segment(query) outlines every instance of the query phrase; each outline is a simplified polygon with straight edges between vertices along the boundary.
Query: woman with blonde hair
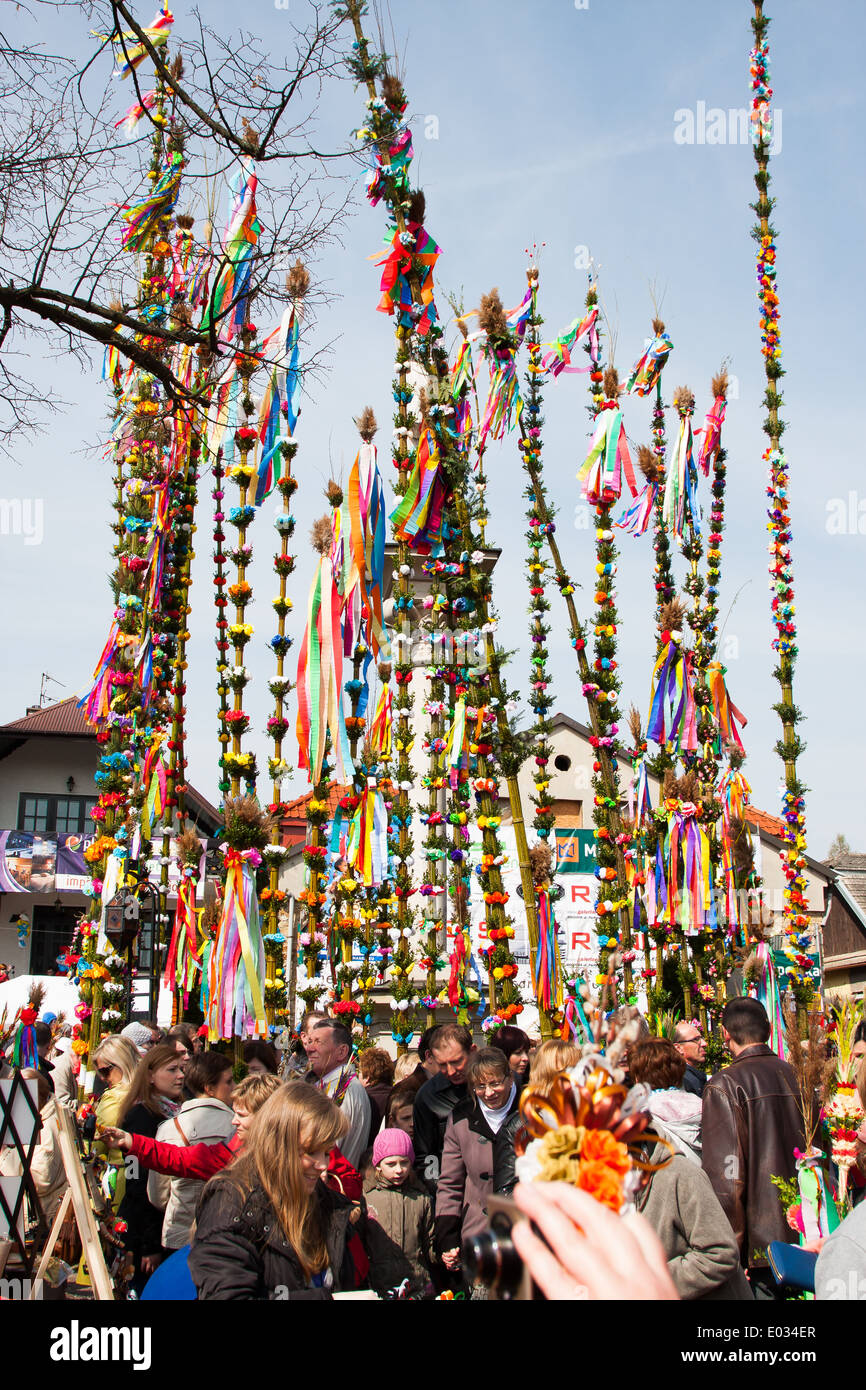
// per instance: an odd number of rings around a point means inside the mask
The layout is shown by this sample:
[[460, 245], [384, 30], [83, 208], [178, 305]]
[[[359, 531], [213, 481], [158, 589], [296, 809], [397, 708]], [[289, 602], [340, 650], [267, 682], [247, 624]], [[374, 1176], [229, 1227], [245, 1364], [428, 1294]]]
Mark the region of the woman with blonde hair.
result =
[[366, 1272], [364, 1256], [353, 1237], [364, 1229], [364, 1216], [353, 1222], [356, 1212], [350, 1199], [326, 1185], [330, 1153], [348, 1129], [345, 1116], [329, 1097], [303, 1082], [284, 1084], [261, 1108], [248, 1128], [243, 1156], [206, 1186], [199, 1208], [197, 1226], [188, 1261], [199, 1300], [329, 1299], [333, 1293], [356, 1288]]
[[[98, 1046], [93, 1056], [93, 1063], [97, 1074], [106, 1087], [98, 1102], [96, 1109], [97, 1130], [116, 1124], [141, 1060], [141, 1054], [132, 1042], [118, 1034], [106, 1036]], [[125, 1167], [122, 1153], [116, 1148], [105, 1151], [104, 1146], [97, 1140], [96, 1151], [105, 1153], [108, 1165], [107, 1185], [113, 1193], [113, 1207], [117, 1210], [125, 1194]]]
[[[542, 1042], [531, 1056], [528, 1089], [546, 1096], [557, 1076], [577, 1065], [582, 1055], [580, 1047], [556, 1037]], [[497, 1142], [494, 1149], [494, 1168], [493, 1189], [496, 1194], [510, 1196], [516, 1184], [514, 1141], [523, 1121], [519, 1109], [508, 1119], [497, 1137]]]

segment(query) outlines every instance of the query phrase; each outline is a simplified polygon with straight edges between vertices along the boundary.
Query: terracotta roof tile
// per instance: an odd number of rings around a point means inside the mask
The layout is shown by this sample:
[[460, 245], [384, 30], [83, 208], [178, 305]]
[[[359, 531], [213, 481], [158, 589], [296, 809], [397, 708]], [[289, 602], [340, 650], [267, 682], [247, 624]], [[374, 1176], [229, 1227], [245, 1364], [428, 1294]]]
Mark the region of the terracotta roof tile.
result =
[[[305, 820], [307, 807], [314, 794], [312, 790], [305, 795], [287, 803], [287, 811], [282, 818], [283, 821], [294, 821]], [[352, 786], [330, 783], [328, 787], [327, 799], [329, 816], [333, 814], [342, 798], [352, 790]]]
[[0, 727], [0, 734], [47, 735], [65, 735], [83, 737], [94, 737], [95, 732], [78, 707], [76, 697], [70, 697], [55, 704], [31, 711], [23, 717]]
[[744, 813], [745, 819], [762, 831], [780, 838], [784, 838], [785, 824], [783, 820], [751, 805], [745, 808]]

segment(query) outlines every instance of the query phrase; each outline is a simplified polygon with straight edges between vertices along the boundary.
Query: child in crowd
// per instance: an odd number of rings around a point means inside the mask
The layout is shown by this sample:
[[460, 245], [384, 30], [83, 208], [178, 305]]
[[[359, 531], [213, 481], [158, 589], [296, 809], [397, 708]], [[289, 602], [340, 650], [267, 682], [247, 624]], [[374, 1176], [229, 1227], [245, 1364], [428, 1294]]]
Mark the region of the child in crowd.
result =
[[413, 1169], [415, 1155], [411, 1138], [403, 1129], [383, 1129], [376, 1137], [373, 1148], [373, 1166], [365, 1179], [364, 1190], [367, 1206], [371, 1286], [381, 1295], [404, 1286], [404, 1292], [417, 1296], [431, 1294], [430, 1271], [433, 1260], [433, 1208], [431, 1198]]

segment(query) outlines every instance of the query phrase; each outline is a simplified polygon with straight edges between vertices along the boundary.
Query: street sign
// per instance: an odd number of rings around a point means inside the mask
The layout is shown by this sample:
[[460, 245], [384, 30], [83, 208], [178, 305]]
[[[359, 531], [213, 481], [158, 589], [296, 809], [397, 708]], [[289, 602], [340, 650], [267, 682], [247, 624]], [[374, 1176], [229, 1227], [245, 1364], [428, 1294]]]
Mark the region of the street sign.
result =
[[586, 829], [562, 829], [556, 828], [555, 835], [556, 874], [593, 874], [596, 864], [596, 845], [593, 831]]

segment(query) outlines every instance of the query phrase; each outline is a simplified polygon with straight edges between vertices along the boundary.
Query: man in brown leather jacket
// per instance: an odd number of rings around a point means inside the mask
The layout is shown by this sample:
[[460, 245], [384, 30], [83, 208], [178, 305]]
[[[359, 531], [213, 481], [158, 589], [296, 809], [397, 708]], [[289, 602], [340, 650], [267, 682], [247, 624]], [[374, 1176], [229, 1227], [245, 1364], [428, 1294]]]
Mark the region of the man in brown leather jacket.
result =
[[748, 1268], [756, 1298], [776, 1297], [776, 1287], [767, 1266], [766, 1249], [772, 1240], [787, 1242], [797, 1239], [787, 1224], [777, 1190], [770, 1181], [773, 1175], [790, 1179], [795, 1176], [794, 1149], [804, 1149], [805, 1138], [798, 1086], [793, 1069], [766, 1045], [771, 1029], [765, 1009], [756, 999], [742, 998], [729, 1001], [721, 1015], [722, 1035], [734, 1061], [708, 1081], [703, 1093], [702, 1134], [702, 1163], [732, 1227], [740, 1249], [741, 1263]]

